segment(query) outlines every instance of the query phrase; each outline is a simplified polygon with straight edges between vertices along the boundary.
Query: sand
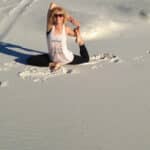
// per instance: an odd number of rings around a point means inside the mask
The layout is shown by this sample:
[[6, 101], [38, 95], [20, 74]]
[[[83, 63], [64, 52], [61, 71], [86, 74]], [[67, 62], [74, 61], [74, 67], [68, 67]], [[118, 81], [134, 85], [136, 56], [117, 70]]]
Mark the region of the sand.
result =
[[[108, 2], [104, 1], [95, 0], [88, 3], [84, 0], [80, 0], [72, 1], [73, 9], [70, 5], [70, 1], [58, 0], [56, 2], [64, 7], [75, 17], [81, 22], [81, 30], [90, 54], [91, 61], [87, 64], [74, 66], [70, 65], [66, 65], [56, 72], [51, 73], [47, 67], [40, 67], [30, 66], [25, 63], [29, 56], [47, 52], [46, 38], [45, 37], [46, 16], [48, 5], [51, 1], [31, 0], [0, 0], [0, 7], [0, 98], [0, 150], [47, 150], [51, 149], [56, 150], [118, 150], [149, 150], [150, 146], [149, 142], [150, 136], [150, 101], [150, 96], [149, 92], [150, 86], [149, 68], [150, 64], [150, 47], [149, 43], [150, 35], [150, 15], [149, 1], [132, 0], [114, 2], [113, 0]], [[68, 40], [69, 47], [73, 52], [78, 54], [78, 46], [74, 43], [74, 39], [70, 38]], [[103, 59], [105, 53], [110, 54]], [[109, 56], [117, 56], [115, 57], [107, 57]]]

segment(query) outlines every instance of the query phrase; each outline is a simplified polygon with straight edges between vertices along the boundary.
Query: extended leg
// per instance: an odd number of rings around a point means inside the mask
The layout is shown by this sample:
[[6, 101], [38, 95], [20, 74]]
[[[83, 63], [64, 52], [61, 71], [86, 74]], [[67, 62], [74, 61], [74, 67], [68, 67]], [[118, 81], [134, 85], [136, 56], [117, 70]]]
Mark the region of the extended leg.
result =
[[76, 37], [76, 41], [79, 45], [80, 51], [80, 56], [76, 55], [74, 55], [74, 59], [73, 60], [70, 64], [78, 64], [85, 63], [89, 61], [89, 56], [88, 52], [84, 43], [84, 41], [81, 36], [80, 33], [79, 28], [75, 30], [77, 38]]
[[40, 55], [36, 55], [30, 56], [27, 60], [27, 64], [29, 65], [36, 66], [45, 67], [49, 65], [50, 60], [48, 54], [42, 54]]

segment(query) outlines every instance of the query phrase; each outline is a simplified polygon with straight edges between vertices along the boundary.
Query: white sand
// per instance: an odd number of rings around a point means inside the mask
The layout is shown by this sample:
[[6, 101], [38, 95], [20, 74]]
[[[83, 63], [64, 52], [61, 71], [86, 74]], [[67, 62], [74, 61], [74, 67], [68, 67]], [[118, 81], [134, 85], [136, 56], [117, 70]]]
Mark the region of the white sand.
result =
[[[150, 150], [150, 142], [150, 95], [149, 91], [150, 87], [150, 72], [149, 68], [150, 64], [150, 46], [149, 42], [150, 36], [150, 2], [147, 0], [142, 1], [138, 0], [128, 1], [117, 0], [119, 2], [99, 0], [90, 1], [88, 4], [86, 0], [81, 1], [77, 0], [70, 5], [70, 1], [60, 0], [55, 1], [64, 7], [81, 22], [81, 29], [91, 56], [91, 60], [88, 64], [73, 66], [65, 66], [56, 73], [51, 73], [47, 67], [40, 68], [24, 64], [25, 60], [29, 55], [38, 54], [42, 52], [47, 52], [47, 48], [45, 36], [45, 23], [48, 5], [50, 1], [46, 0], [0, 0], [0, 7], [0, 84], [0, 150], [72, 150]], [[74, 43], [74, 39], [68, 39], [69, 48], [76, 54], [78, 47]], [[103, 53], [113, 54], [118, 57], [106, 57], [102, 60]]]

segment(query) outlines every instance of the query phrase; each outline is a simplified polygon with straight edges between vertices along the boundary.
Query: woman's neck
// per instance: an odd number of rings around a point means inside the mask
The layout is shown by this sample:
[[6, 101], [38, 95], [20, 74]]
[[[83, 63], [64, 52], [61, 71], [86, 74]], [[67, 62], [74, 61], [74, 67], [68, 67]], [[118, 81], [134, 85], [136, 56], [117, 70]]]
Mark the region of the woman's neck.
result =
[[62, 33], [63, 25], [61, 24], [57, 24], [59, 25], [55, 25], [55, 29], [56, 33]]
[[63, 24], [56, 24], [55, 27], [56, 29], [61, 30], [63, 28]]

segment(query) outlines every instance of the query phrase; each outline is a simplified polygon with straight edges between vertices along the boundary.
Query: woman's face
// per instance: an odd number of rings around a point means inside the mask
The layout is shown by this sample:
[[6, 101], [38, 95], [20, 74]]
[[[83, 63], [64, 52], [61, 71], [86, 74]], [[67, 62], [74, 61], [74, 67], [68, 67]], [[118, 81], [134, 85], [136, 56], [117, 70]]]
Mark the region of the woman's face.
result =
[[57, 24], [63, 24], [64, 22], [64, 13], [60, 12], [62, 11], [57, 11], [59, 12], [54, 13], [54, 23]]

